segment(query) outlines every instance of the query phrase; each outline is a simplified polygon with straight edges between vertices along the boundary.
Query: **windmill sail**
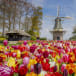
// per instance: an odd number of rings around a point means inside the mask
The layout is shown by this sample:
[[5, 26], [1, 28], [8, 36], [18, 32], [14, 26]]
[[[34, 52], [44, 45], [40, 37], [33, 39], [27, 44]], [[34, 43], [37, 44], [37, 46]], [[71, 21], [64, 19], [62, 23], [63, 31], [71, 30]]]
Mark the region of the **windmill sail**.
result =
[[57, 12], [57, 17], [59, 17], [59, 16], [60, 12], [59, 14], [60, 10], [60, 7], [58, 5]]

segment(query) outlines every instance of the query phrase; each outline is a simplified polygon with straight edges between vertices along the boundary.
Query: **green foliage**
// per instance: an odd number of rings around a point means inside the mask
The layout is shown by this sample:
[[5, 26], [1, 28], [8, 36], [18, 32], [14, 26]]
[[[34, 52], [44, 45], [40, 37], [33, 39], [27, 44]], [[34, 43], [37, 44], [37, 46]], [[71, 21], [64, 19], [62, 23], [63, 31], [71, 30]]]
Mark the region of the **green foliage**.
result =
[[32, 40], [37, 40], [36, 37], [32, 36], [31, 39]]
[[76, 40], [76, 35], [72, 37], [68, 40]]
[[[39, 35], [39, 32], [41, 28], [42, 22], [42, 18], [43, 14], [42, 9], [41, 7], [37, 7], [33, 13], [32, 20], [31, 33], [34, 33], [31, 35], [35, 36]], [[36, 33], [38, 34], [35, 34]]]
[[1, 36], [0, 36], [0, 43], [4, 43], [2, 42], [8, 38]]
[[76, 40], [76, 26], [74, 26], [73, 30], [72, 34], [73, 32], [73, 36], [68, 39], [71, 40]]
[[73, 31], [72, 33], [75, 34], [76, 32], [76, 26], [74, 26]]
[[40, 40], [47, 40], [47, 38], [40, 38]]
[[13, 76], [19, 76], [19, 74], [18, 73], [14, 73]]

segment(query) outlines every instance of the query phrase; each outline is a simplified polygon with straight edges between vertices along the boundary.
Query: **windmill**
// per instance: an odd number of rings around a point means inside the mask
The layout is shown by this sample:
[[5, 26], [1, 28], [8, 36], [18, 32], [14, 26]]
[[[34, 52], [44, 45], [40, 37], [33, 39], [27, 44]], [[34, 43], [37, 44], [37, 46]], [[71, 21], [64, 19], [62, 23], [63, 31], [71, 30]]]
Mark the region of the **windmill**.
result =
[[61, 17], [59, 16], [60, 14], [59, 15], [60, 11], [60, 7], [58, 7], [57, 12], [57, 16], [46, 16], [49, 17], [55, 17], [55, 23], [54, 27], [52, 31], [50, 31], [53, 35], [53, 40], [63, 40], [63, 36], [66, 31], [63, 29], [61, 21], [62, 23], [63, 19], [71, 19], [71, 17], [66, 16], [68, 17]]

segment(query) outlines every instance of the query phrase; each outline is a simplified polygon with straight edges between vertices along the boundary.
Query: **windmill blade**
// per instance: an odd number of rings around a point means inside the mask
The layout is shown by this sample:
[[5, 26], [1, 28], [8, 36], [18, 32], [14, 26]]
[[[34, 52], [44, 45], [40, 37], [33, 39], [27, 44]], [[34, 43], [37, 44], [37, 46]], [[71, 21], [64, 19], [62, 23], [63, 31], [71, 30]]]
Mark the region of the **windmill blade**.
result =
[[73, 18], [71, 17], [61, 17], [59, 18], [71, 19]]
[[55, 16], [44, 16], [47, 17], [57, 17]]
[[60, 6], [58, 6], [57, 11], [57, 17], [59, 17], [59, 16], [60, 12], [59, 14], [60, 10]]

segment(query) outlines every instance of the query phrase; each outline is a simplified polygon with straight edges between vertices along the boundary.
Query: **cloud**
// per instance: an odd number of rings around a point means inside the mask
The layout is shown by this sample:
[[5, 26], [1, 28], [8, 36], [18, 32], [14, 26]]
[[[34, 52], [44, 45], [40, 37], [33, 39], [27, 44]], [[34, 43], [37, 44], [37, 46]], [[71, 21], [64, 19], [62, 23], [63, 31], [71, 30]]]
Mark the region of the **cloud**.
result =
[[39, 6], [43, 7], [44, 5], [44, 0], [31, 0], [32, 4], [36, 6], [36, 7]]

